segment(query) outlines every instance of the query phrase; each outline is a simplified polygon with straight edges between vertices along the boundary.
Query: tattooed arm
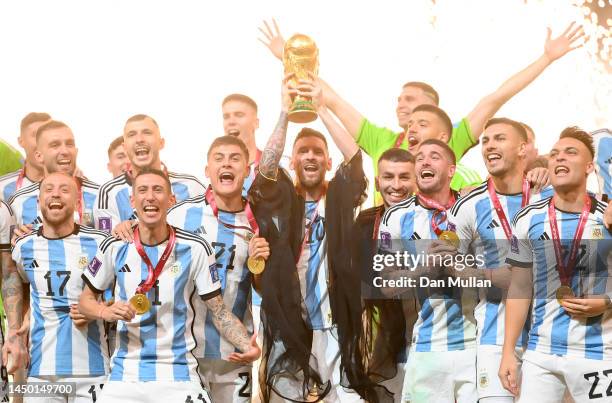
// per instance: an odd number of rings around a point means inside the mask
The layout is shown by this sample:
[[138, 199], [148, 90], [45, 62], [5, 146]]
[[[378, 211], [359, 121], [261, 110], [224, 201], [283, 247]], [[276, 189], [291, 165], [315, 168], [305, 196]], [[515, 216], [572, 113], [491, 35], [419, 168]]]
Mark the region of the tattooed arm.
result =
[[[9, 373], [13, 373], [20, 368], [24, 368], [27, 360], [27, 351], [22, 336], [18, 333], [22, 325], [24, 306], [23, 308], [24, 296], [23, 285], [14, 262], [9, 251], [3, 251], [0, 258], [2, 262], [2, 293], [8, 325], [6, 340], [2, 348], [2, 359]], [[11, 358], [9, 363], [9, 353]]]
[[229, 356], [229, 360], [235, 362], [247, 363], [255, 361], [260, 355], [260, 350], [256, 342], [256, 334], [250, 337], [244, 325], [240, 321], [225, 305], [221, 295], [218, 295], [204, 301], [211, 314], [214, 326], [218, 329], [222, 336], [226, 339], [243, 353], [233, 353]]
[[285, 147], [286, 138], [288, 123], [288, 112], [292, 102], [291, 97], [297, 92], [294, 88], [290, 87], [289, 79], [292, 75], [287, 75], [283, 81], [282, 92], [282, 109], [277, 124], [266, 145], [262, 154], [259, 166], [259, 172], [265, 177], [271, 179], [276, 179], [280, 160]]

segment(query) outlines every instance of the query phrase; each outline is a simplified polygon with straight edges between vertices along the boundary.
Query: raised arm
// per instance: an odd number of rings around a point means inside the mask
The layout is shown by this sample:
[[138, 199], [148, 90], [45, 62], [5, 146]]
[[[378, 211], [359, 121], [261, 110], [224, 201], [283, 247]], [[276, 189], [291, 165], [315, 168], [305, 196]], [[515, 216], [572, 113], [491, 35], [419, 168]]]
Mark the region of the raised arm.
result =
[[575, 45], [579, 39], [584, 36], [584, 32], [581, 26], [574, 28], [574, 22], [567, 27], [563, 34], [556, 38], [552, 39], [550, 27], [548, 32], [544, 48], [544, 52], [538, 59], [528, 66], [508, 79], [494, 92], [481, 99], [476, 106], [467, 116], [471, 130], [476, 140], [482, 134], [485, 124], [505, 103], [535, 80], [551, 63], [573, 50], [582, 46], [582, 44]]
[[[325, 105], [335, 114], [351, 136], [356, 140], [359, 136], [359, 132], [364, 116], [350, 104], [337, 94], [329, 84], [323, 80], [319, 78], [319, 82], [325, 95]], [[285, 41], [280, 32], [277, 22], [273, 18], [272, 23], [274, 29], [264, 20], [264, 26], [258, 28], [263, 35], [265, 37], [258, 40], [263, 43], [277, 59], [282, 60]]]
[[275, 128], [263, 150], [259, 166], [259, 172], [265, 177], [271, 179], [276, 179], [279, 164], [285, 147], [288, 122], [288, 113], [291, 102], [291, 95], [297, 91], [289, 86], [289, 82], [290, 74], [283, 79], [282, 92], [281, 112]]
[[[27, 360], [28, 353], [22, 337], [19, 332], [22, 325], [24, 308], [24, 298], [23, 285], [14, 262], [9, 251], [1, 251], [0, 256], [2, 272], [2, 294], [8, 326], [6, 339], [2, 349], [2, 360], [7, 369], [8, 373], [13, 373], [20, 368], [24, 368]], [[9, 361], [9, 353], [11, 357]]]
[[261, 352], [256, 342], [256, 335], [250, 336], [242, 323], [225, 305], [221, 295], [218, 295], [204, 301], [208, 309], [211, 314], [214, 326], [218, 329], [222, 336], [226, 338], [229, 342], [243, 353], [232, 353], [229, 357], [230, 361], [246, 363], [254, 361], [259, 358]]

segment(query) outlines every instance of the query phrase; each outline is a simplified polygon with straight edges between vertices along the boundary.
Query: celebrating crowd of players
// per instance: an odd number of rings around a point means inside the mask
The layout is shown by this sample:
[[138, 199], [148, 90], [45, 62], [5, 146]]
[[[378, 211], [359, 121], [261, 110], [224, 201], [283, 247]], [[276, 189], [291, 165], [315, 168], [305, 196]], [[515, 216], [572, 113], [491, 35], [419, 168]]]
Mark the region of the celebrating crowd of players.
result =
[[[165, 143], [158, 124], [150, 115], [133, 115], [108, 150], [108, 169], [114, 178], [99, 187], [78, 171], [76, 139], [69, 126], [44, 113], [30, 113], [22, 120], [19, 142], [26, 154], [24, 167], [0, 177], [0, 243], [3, 304], [7, 327], [3, 332], [4, 396], [8, 393], [6, 372], [31, 385], [66, 381], [75, 384], [75, 396], [25, 396], [25, 402], [247, 402], [251, 401], [510, 402], [610, 401], [612, 397], [612, 286], [606, 263], [612, 249], [611, 215], [606, 195], [611, 194], [612, 132], [603, 129], [590, 134], [572, 126], [563, 131], [547, 156], [538, 156], [534, 131], [524, 123], [495, 115], [499, 108], [538, 77], [553, 62], [579, 46], [582, 29], [572, 25], [558, 38], [547, 37], [543, 55], [484, 98], [456, 125], [439, 106], [439, 94], [428, 84], [410, 81], [403, 86], [396, 107], [400, 133], [372, 124], [320, 78], [300, 80], [295, 88], [288, 76], [283, 80], [279, 120], [263, 151], [256, 148], [257, 104], [244, 94], [229, 94], [221, 104], [225, 135], [214, 139], [206, 154], [205, 180], [168, 170], [159, 155]], [[385, 280], [438, 276], [491, 281], [492, 288], [461, 287], [416, 292], [400, 287], [383, 287], [376, 298], [361, 292], [364, 272], [370, 272], [373, 253], [415, 252], [423, 244], [431, 256], [482, 255], [483, 267], [424, 267], [409, 271], [392, 268], [381, 273]], [[297, 95], [310, 98], [330, 137], [309, 128], [300, 128], [288, 157], [284, 156], [292, 98]], [[374, 161], [376, 207], [361, 210], [368, 185], [363, 170], [362, 151]], [[459, 160], [480, 141], [488, 175], [486, 181]], [[261, 28], [264, 44], [280, 60], [284, 41], [275, 23]], [[345, 158], [329, 182], [325, 175], [333, 168], [327, 140], [331, 139]], [[587, 192], [587, 176], [596, 170], [601, 191]]]

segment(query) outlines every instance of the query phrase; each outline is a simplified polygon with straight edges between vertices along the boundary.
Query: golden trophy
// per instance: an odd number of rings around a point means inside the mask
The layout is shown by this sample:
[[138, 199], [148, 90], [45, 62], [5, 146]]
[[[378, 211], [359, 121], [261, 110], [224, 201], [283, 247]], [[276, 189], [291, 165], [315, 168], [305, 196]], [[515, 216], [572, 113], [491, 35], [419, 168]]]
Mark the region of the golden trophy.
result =
[[[318, 49], [314, 41], [308, 36], [301, 34], [295, 34], [286, 41], [283, 56], [283, 60], [285, 75], [292, 73], [294, 74], [290, 81], [292, 85], [297, 87], [297, 82], [301, 79], [310, 79], [309, 73], [311, 73], [316, 77], [318, 73]], [[317, 119], [317, 114], [311, 99], [303, 96], [297, 95], [294, 99], [288, 115], [289, 121], [296, 123], [307, 123]]]

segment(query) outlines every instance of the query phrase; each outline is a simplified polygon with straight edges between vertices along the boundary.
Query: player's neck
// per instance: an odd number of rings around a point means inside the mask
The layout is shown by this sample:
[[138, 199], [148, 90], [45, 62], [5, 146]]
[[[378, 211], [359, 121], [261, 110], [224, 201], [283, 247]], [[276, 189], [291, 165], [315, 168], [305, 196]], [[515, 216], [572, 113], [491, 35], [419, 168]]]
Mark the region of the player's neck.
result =
[[244, 207], [242, 198], [241, 194], [233, 195], [220, 195], [214, 192], [213, 193], [214, 198], [216, 204], [219, 209], [230, 212], [234, 212], [241, 211]]
[[450, 184], [447, 184], [447, 186], [444, 186], [439, 190], [426, 193], [425, 192], [421, 192], [422, 195], [439, 203], [444, 206], [445, 206], [449, 203], [453, 196], [452, 192], [450, 188]]
[[307, 188], [301, 188], [301, 193], [304, 198], [305, 201], [317, 201], [321, 199], [324, 195], [326, 191], [326, 184], [327, 183], [323, 182], [321, 184], [315, 187], [310, 188], [306, 189]]
[[25, 169], [26, 177], [32, 182], [38, 182], [42, 180], [44, 175], [44, 170], [36, 166], [31, 162], [27, 159], [26, 158], [24, 169]]
[[522, 192], [523, 180], [524, 176], [523, 171], [519, 169], [519, 170], [510, 171], [500, 176], [491, 176], [496, 192], [507, 194], [517, 194]]
[[167, 239], [169, 235], [168, 226], [164, 219], [163, 223], [158, 223], [154, 225], [149, 226], [139, 222], [138, 225], [139, 236], [141, 243], [148, 245], [157, 245], [161, 243]]
[[575, 212], [577, 213], [582, 212], [585, 203], [585, 199], [587, 196], [586, 183], [582, 186], [571, 189], [555, 189], [555, 193], [553, 197], [555, 208], [567, 212]]
[[75, 227], [74, 221], [71, 215], [71, 219], [57, 224], [52, 224], [45, 221], [43, 223], [42, 230], [42, 234], [45, 238], [50, 239], [56, 239], [63, 238], [69, 235], [74, 231]]
[[252, 135], [247, 137], [245, 144], [249, 153], [249, 162], [248, 160], [249, 165], [255, 162], [258, 152], [257, 146], [255, 141], [254, 134]]

